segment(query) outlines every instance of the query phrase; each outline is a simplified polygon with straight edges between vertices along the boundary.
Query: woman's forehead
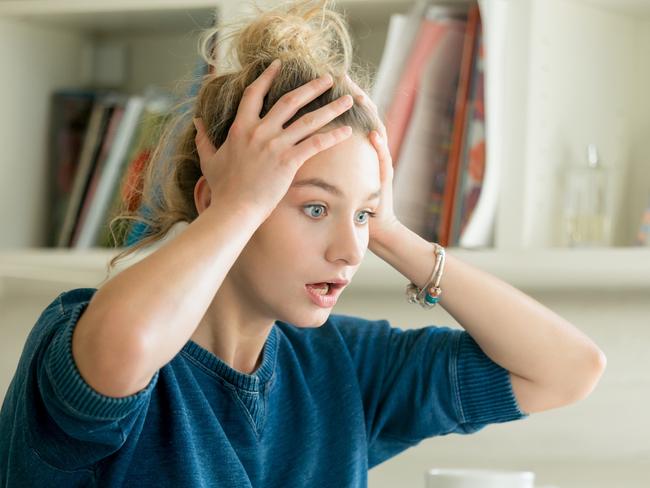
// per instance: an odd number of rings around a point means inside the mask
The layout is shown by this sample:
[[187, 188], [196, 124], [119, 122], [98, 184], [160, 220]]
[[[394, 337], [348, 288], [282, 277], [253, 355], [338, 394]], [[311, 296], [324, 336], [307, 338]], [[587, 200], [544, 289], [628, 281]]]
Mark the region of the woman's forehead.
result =
[[[306, 188], [315, 188], [320, 191], [324, 191], [338, 198], [345, 199], [357, 199], [361, 198], [362, 193], [366, 185], [370, 183], [368, 180], [361, 182], [363, 183], [347, 181], [348, 184], [339, 185], [332, 181], [329, 181], [320, 177], [304, 177], [299, 179], [295, 179], [291, 186], [292, 189], [299, 191]], [[379, 198], [380, 194], [380, 188], [370, 190], [363, 200], [371, 200]]]
[[336, 187], [355, 185], [361, 185], [363, 190], [368, 189], [373, 190], [378, 188], [380, 181], [378, 156], [374, 148], [368, 139], [359, 135], [353, 135], [347, 139], [318, 153], [303, 163], [295, 175], [294, 183], [311, 179], [320, 179]]

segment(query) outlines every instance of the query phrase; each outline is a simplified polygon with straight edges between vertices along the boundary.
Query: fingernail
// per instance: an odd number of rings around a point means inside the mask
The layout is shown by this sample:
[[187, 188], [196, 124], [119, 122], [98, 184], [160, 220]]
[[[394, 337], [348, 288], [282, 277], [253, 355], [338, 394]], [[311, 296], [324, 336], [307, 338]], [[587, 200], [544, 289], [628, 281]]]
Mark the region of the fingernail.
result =
[[274, 69], [280, 66], [281, 61], [278, 57], [278, 59], [276, 59], [270, 64], [270, 68], [273, 69]]

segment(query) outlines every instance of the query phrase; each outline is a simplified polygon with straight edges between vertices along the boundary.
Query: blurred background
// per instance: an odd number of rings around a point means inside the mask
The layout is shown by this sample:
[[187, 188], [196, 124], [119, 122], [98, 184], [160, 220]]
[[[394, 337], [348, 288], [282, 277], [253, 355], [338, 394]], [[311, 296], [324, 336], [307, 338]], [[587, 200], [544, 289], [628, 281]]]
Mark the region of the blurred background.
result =
[[[540, 486], [592, 488], [650, 487], [650, 360], [646, 350], [650, 342], [650, 114], [650, 3], [646, 0], [340, 0], [333, 5], [347, 14], [357, 62], [372, 75], [371, 95], [386, 123], [395, 169], [395, 206], [399, 219], [423, 237], [443, 245], [460, 258], [513, 284], [573, 323], [595, 341], [608, 357], [608, 368], [594, 393], [576, 405], [532, 415], [524, 421], [489, 426], [470, 436], [452, 435], [428, 440], [370, 471], [370, 487], [424, 486], [424, 472], [435, 466], [533, 470]], [[195, 93], [208, 68], [198, 56], [196, 44], [200, 29], [242, 17], [249, 7], [234, 0], [0, 0], [0, 196], [0, 398], [4, 397], [27, 336], [41, 311], [61, 292], [75, 287], [97, 287], [106, 276], [106, 265], [119, 247], [136, 242], [143, 228], [120, 228], [127, 241], [114, 242], [107, 225], [121, 200], [139, 210], [138, 189], [152, 146], [178, 100]], [[387, 320], [404, 329], [433, 324], [460, 327], [440, 306], [428, 312], [407, 304], [404, 293], [406, 279], [370, 252], [333, 312]], [[158, 247], [154, 246], [121, 264], [116, 272]], [[167, 238], [172, 239], [186, 225], [181, 223]]]

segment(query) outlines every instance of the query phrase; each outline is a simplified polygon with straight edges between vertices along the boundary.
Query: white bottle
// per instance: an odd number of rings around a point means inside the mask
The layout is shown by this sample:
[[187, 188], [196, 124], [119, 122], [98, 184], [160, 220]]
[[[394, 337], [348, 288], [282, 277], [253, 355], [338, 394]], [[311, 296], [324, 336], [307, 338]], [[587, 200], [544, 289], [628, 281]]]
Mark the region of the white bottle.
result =
[[566, 189], [564, 203], [563, 227], [565, 243], [570, 247], [599, 247], [611, 245], [611, 218], [608, 203], [608, 180], [609, 170], [602, 165], [595, 144], [589, 144], [587, 148], [587, 165], [571, 166], [566, 171]]

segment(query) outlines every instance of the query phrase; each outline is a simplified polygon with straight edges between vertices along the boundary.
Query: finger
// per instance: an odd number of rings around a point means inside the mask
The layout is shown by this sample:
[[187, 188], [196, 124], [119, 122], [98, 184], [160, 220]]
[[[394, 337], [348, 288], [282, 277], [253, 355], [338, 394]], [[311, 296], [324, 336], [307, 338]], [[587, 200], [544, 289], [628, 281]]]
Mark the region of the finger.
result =
[[345, 75], [350, 85], [351, 90], [354, 94], [355, 101], [360, 105], [363, 105], [374, 110], [377, 114], [377, 110], [376, 106], [370, 97], [366, 94], [364, 90], [359, 87], [350, 77], [347, 73]]
[[318, 153], [327, 149], [350, 137], [352, 133], [351, 126], [343, 126], [326, 132], [313, 135], [293, 148], [289, 153], [288, 161], [297, 166], [296, 171], [306, 161]]
[[[353, 81], [347, 73], [345, 73], [346, 78], [348, 81], [354, 94], [355, 104], [365, 107], [372, 111], [379, 121], [381, 122], [381, 118], [379, 114], [378, 108], [371, 98]], [[380, 124], [378, 130], [381, 135], [385, 140], [387, 137], [386, 130], [384, 125]]]
[[377, 131], [373, 130], [370, 134], [370, 138], [376, 150], [379, 159], [380, 167], [382, 167], [382, 171], [390, 172], [393, 168], [392, 158], [389, 150], [387, 146], [386, 141]]
[[281, 137], [291, 145], [295, 144], [326, 125], [347, 110], [351, 108], [353, 104], [353, 98], [349, 95], [344, 95], [336, 100], [318, 109], [304, 115], [289, 126], [285, 131]]
[[350, 85], [351, 89], [355, 95], [356, 96], [361, 96], [365, 95], [364, 91], [356, 84], [349, 75], [348, 73], [344, 73], [347, 80]]
[[195, 138], [195, 142], [201, 163], [207, 161], [217, 150], [209, 139], [205, 130], [204, 124], [201, 118], [192, 118], [197, 132]]
[[316, 98], [330, 88], [333, 82], [333, 77], [329, 74], [326, 74], [314, 80], [312, 80], [285, 94], [276, 102], [263, 119], [265, 124], [275, 132], [275, 128], [283, 126], [300, 108]]
[[245, 89], [238, 107], [236, 118], [243, 121], [247, 124], [251, 124], [255, 122], [259, 121], [259, 115], [262, 109], [264, 98], [268, 92], [275, 77], [280, 70], [280, 59], [275, 59], [262, 73], [260, 76], [249, 85]]

